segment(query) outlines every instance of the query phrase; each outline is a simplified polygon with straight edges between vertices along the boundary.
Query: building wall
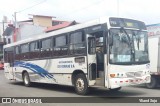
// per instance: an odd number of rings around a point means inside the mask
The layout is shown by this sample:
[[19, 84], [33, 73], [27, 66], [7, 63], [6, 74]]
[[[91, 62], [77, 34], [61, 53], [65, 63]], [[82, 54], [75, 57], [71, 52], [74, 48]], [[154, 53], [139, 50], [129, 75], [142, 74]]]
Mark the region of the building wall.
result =
[[149, 25], [147, 26], [148, 34], [149, 37], [155, 36], [159, 36], [160, 34], [160, 24], [151, 24], [153, 25]]
[[16, 41], [27, 39], [27, 38], [37, 36], [39, 34], [44, 33], [44, 29], [45, 31], [46, 27], [39, 26], [27, 24], [24, 24], [20, 25], [16, 38]]
[[[0, 23], [0, 36], [2, 36], [3, 32], [3, 23]], [[9, 23], [4, 23], [4, 30], [7, 28], [8, 24]]]
[[0, 36], [0, 43], [3, 43], [4, 41], [4, 40], [3, 36]]
[[41, 26], [48, 27], [52, 26], [52, 17], [43, 17], [39, 16], [34, 16], [33, 19], [34, 26], [35, 25]]
[[15, 42], [13, 40], [13, 36], [11, 35], [9, 36], [5, 36], [6, 42], [5, 43], [7, 44]]
[[3, 25], [4, 24], [0, 23], [0, 36], [2, 36], [3, 32]]

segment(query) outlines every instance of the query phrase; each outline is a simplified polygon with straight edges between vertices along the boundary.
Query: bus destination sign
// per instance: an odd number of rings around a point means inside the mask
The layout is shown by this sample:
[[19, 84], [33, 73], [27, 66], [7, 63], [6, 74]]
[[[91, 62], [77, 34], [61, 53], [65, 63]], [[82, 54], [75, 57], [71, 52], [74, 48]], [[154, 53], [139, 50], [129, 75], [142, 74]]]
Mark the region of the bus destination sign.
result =
[[144, 23], [143, 22], [134, 20], [122, 18], [110, 18], [109, 20], [111, 28], [112, 27], [120, 27], [133, 28], [146, 30], [146, 27]]

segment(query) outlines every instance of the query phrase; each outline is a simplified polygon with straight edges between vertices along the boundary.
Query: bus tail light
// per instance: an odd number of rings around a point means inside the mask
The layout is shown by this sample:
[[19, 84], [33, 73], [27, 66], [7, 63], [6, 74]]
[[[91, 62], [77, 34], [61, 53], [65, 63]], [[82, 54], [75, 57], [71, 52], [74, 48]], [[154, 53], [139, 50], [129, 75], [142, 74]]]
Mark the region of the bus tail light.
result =
[[110, 74], [110, 77], [113, 77], [111, 78], [115, 77], [115, 74]]

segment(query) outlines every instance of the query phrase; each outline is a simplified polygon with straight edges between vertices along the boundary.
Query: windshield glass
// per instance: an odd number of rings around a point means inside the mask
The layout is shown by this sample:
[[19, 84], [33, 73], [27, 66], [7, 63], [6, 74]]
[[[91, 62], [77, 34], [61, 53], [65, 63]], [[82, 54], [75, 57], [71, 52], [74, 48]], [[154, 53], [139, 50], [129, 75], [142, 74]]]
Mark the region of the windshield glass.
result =
[[148, 42], [147, 33], [146, 31], [134, 30], [133, 30], [121, 28], [119, 29], [112, 29], [110, 30], [110, 34], [113, 38], [113, 43], [110, 47], [110, 63], [117, 64], [136, 64], [145, 63], [149, 62], [148, 53]]

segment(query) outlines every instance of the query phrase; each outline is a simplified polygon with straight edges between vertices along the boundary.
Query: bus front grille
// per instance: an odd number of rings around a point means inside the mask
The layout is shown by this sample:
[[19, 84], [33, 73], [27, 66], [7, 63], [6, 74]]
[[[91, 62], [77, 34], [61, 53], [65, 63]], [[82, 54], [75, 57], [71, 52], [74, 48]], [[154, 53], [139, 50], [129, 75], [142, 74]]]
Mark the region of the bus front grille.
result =
[[128, 77], [141, 77], [143, 72], [141, 71], [137, 71], [139, 72], [127, 72], [126, 75]]

